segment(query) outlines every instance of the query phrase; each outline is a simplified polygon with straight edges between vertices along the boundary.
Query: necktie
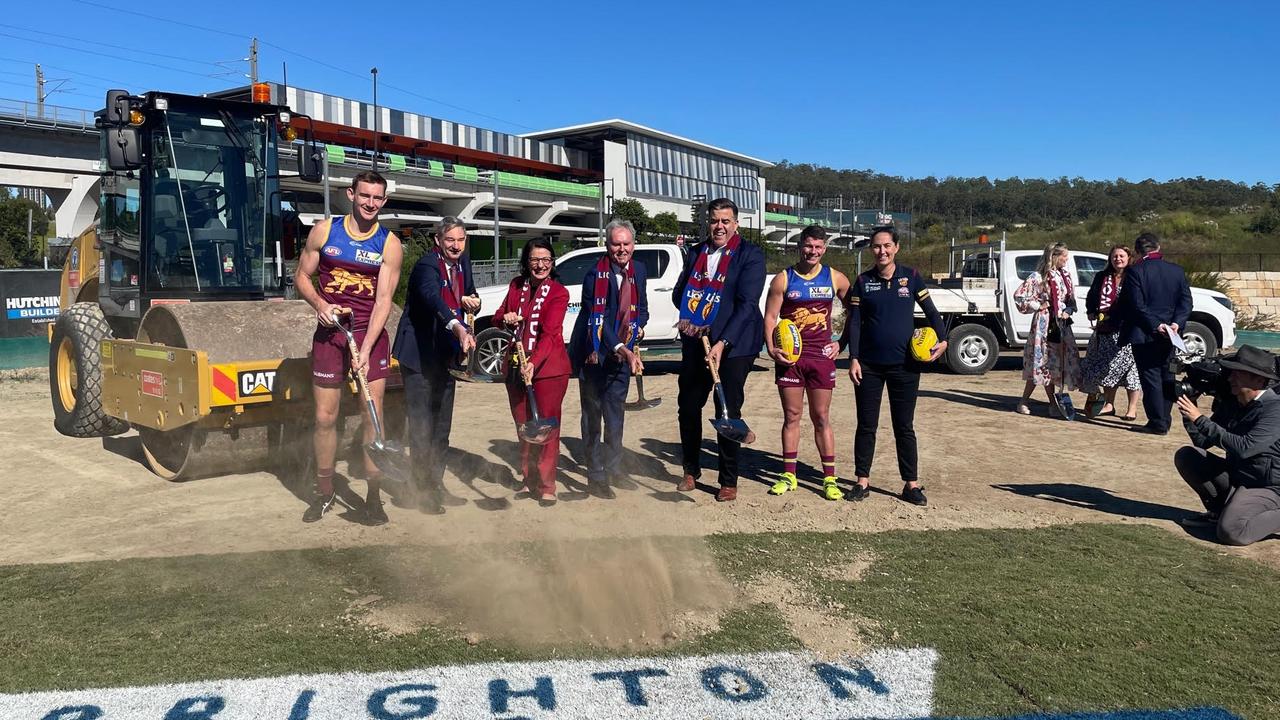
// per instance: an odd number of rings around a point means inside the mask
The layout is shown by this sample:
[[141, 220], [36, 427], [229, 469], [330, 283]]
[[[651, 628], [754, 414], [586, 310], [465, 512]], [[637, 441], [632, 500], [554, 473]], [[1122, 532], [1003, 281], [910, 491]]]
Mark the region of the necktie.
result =
[[618, 308], [619, 336], [621, 341], [625, 344], [629, 343], [630, 339], [631, 305], [630, 300], [632, 292], [632, 282], [624, 275], [620, 275], [620, 285], [618, 295]]
[[462, 292], [456, 264], [448, 266], [450, 286], [455, 298], [459, 305], [462, 296]]

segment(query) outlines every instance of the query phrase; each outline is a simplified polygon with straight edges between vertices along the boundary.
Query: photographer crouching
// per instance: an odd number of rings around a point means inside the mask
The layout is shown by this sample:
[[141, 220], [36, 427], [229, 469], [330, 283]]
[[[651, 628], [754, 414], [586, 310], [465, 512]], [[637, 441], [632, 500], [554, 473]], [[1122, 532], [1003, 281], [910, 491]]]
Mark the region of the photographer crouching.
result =
[[[1275, 356], [1269, 352], [1244, 344], [1238, 352], [1215, 361], [1228, 374], [1218, 393], [1203, 385], [1199, 390], [1215, 394], [1212, 419], [1201, 413], [1195, 402], [1195, 371], [1190, 372], [1192, 383], [1179, 383], [1176, 404], [1193, 447], [1181, 447], [1174, 456], [1175, 467], [1186, 482], [1199, 496], [1207, 512], [1183, 520], [1185, 526], [1216, 526], [1218, 540], [1226, 544], [1242, 546], [1254, 543], [1280, 530], [1280, 397], [1271, 386], [1280, 381]], [[1225, 450], [1225, 457], [1206, 451], [1214, 445]]]

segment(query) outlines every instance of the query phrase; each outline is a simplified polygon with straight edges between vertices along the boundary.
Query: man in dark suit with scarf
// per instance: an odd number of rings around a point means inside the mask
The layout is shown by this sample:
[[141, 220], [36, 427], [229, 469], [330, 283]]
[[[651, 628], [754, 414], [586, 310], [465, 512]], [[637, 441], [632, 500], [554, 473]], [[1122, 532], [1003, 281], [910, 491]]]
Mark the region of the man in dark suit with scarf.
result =
[[466, 249], [467, 236], [464, 224], [455, 217], [444, 217], [437, 232], [437, 247], [423, 256], [415, 265], [410, 276], [407, 300], [392, 350], [401, 365], [418, 508], [426, 514], [442, 514], [446, 505], [465, 505], [465, 500], [449, 494], [443, 488], [443, 475], [451, 428], [456, 380], [447, 371], [457, 356], [474, 348], [476, 340], [463, 320], [464, 313], [478, 311], [480, 306]]
[[1186, 327], [1192, 307], [1190, 288], [1183, 268], [1162, 259], [1160, 240], [1154, 233], [1144, 232], [1135, 240], [1135, 250], [1142, 259], [1125, 273], [1125, 281], [1117, 301], [1120, 326], [1120, 342], [1131, 344], [1143, 391], [1143, 404], [1148, 423], [1134, 430], [1161, 435], [1167, 434], [1172, 422], [1171, 412], [1174, 398], [1165, 396], [1164, 389], [1174, 378], [1169, 366], [1173, 351], [1170, 334], [1176, 334]]
[[[682, 274], [674, 289], [673, 299], [680, 311], [679, 329], [682, 341], [682, 358], [678, 381], [678, 406], [684, 476], [678, 488], [682, 491], [693, 490], [701, 473], [700, 460], [704, 407], [713, 385], [708, 363], [718, 363], [729, 418], [740, 419], [746, 378], [763, 344], [763, 318], [759, 305], [765, 282], [764, 252], [738, 235], [738, 208], [732, 200], [721, 198], [708, 203], [710, 238], [689, 249]], [[737, 493], [739, 443], [717, 437], [720, 488], [715, 499], [720, 502], [735, 501]], [[704, 351], [702, 338], [705, 334], [711, 345], [709, 354]]]
[[588, 493], [604, 499], [615, 498], [611, 485], [623, 475], [620, 466], [624, 420], [624, 407], [631, 376], [643, 371], [637, 346], [649, 316], [646, 292], [646, 273], [643, 264], [634, 260], [634, 227], [626, 220], [614, 220], [604, 228], [607, 240], [605, 256], [586, 275], [582, 283], [581, 309], [570, 340], [570, 358], [579, 375], [582, 438], [588, 466]]

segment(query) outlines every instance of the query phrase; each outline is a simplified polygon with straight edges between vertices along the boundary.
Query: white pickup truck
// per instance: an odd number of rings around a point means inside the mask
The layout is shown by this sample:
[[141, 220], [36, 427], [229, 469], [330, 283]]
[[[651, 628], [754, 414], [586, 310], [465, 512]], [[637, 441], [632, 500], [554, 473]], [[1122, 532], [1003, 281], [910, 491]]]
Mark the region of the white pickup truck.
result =
[[[682, 249], [674, 244], [642, 244], [635, 247], [634, 260], [643, 264], [646, 272], [649, 318], [641, 345], [643, 351], [651, 352], [679, 348], [679, 339], [675, 326], [679, 318], [678, 311], [672, 300], [672, 293], [683, 269]], [[559, 280], [568, 290], [570, 300], [563, 327], [564, 337], [567, 343], [581, 310], [582, 279], [604, 254], [604, 247], [592, 247], [569, 252], [558, 258], [556, 264]], [[494, 365], [507, 340], [496, 333], [484, 332], [493, 327], [493, 314], [505, 297], [507, 284], [481, 287], [477, 289], [482, 305], [475, 321], [478, 347], [477, 364], [483, 372], [492, 374]], [[767, 283], [759, 303], [762, 309], [767, 291]]]
[[[932, 284], [931, 295], [949, 330], [946, 363], [955, 373], [970, 375], [982, 374], [995, 365], [1000, 347], [1018, 348], [1025, 347], [1033, 315], [1018, 313], [1012, 296], [1020, 284], [1036, 267], [1043, 253], [1037, 250], [1003, 250], [1003, 242], [991, 245], [953, 247], [952, 258], [956, 265], [954, 275]], [[1235, 341], [1234, 314], [1231, 301], [1223, 293], [1192, 287], [1193, 309], [1183, 335], [1190, 356], [1211, 356], [1220, 348], [1230, 347]], [[1067, 267], [1074, 282], [1078, 309], [1073, 329], [1078, 344], [1082, 347], [1088, 343], [1092, 330], [1085, 314], [1085, 299], [1095, 275], [1107, 267], [1107, 256], [1096, 253], [1071, 251]]]

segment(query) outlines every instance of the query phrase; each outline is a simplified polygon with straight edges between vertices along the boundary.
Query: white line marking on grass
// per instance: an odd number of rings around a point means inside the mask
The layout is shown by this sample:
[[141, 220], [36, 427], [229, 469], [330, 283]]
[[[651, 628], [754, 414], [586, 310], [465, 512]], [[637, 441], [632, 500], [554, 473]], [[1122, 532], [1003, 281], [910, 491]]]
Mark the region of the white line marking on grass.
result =
[[641, 720], [733, 717], [767, 719], [920, 718], [932, 715], [936, 652], [931, 649], [884, 649], [856, 658], [827, 663], [808, 653], [767, 653], [694, 657], [480, 664], [395, 672], [301, 675], [259, 679], [214, 681], [155, 686], [0, 695], [0, 717], [9, 720], [401, 720], [424, 718], [636, 718]]

